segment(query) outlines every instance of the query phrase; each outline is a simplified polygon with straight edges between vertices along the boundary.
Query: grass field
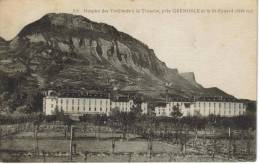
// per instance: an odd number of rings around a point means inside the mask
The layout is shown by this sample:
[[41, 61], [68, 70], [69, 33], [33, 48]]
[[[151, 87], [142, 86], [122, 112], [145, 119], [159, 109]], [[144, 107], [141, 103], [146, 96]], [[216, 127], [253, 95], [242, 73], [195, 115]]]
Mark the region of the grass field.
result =
[[[225, 155], [221, 154], [216, 154], [213, 159], [209, 152], [212, 147], [212, 140], [208, 140], [203, 144], [202, 138], [198, 138], [196, 149], [192, 145], [192, 139], [188, 139], [186, 151], [184, 156], [181, 151], [181, 145], [175, 144], [171, 141], [167, 143], [163, 140], [152, 140], [152, 155], [149, 157], [148, 148], [148, 143], [146, 139], [144, 139], [137, 135], [129, 134], [128, 136], [128, 140], [122, 140], [122, 133], [116, 133], [112, 134], [108, 129], [100, 133], [93, 131], [82, 131], [75, 132], [75, 138], [72, 145], [76, 145], [76, 152], [73, 156], [72, 161], [79, 162], [125, 162], [129, 161], [140, 162], [166, 162], [171, 161], [186, 162], [217, 161], [221, 162], [226, 161], [243, 161], [254, 160], [254, 156], [252, 159], [241, 159], [234, 156], [229, 158]], [[0, 158], [2, 161], [17, 162], [69, 162], [70, 160], [69, 156], [70, 148], [70, 140], [65, 138], [64, 131], [62, 130], [45, 130], [38, 132], [38, 145], [40, 156], [34, 156], [34, 152], [36, 143], [33, 136], [34, 132], [21, 132], [1, 139], [0, 150]], [[228, 140], [218, 140], [216, 148], [223, 152], [227, 152]], [[237, 144], [244, 149], [246, 146], [246, 142], [237, 140]], [[116, 139], [114, 153], [112, 153], [112, 136]], [[255, 141], [250, 144], [251, 151], [255, 151]], [[43, 151], [47, 154], [44, 156], [41, 154]], [[95, 138], [99, 135], [99, 139]]]

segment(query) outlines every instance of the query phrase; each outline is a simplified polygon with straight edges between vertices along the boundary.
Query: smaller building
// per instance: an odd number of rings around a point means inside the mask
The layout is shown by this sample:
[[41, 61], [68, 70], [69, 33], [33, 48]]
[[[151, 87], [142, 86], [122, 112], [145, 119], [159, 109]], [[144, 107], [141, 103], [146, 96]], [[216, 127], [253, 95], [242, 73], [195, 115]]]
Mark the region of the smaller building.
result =
[[156, 102], [158, 103], [154, 104], [155, 108], [154, 106], [155, 111], [155, 115], [157, 116], [161, 116], [170, 117], [170, 115], [169, 111], [170, 111], [167, 106], [167, 103], [163, 102]]
[[120, 108], [118, 109], [122, 112], [130, 112], [130, 111], [134, 104], [132, 99], [131, 101], [128, 97], [118, 97], [116, 98], [111, 100], [111, 109], [118, 108]]
[[173, 101], [166, 103], [163, 105], [157, 105], [155, 108], [155, 112], [156, 116], [162, 116], [171, 117], [171, 113], [173, 112], [173, 108], [175, 107], [179, 108], [180, 112], [185, 116], [199, 116], [206, 117], [210, 115], [214, 115], [224, 117], [230, 117], [237, 116], [245, 114], [246, 110], [246, 105], [242, 102], [236, 100], [230, 101], [225, 101], [215, 100], [217, 101], [211, 100], [202, 100], [190, 101], [185, 100], [181, 101]]
[[142, 102], [141, 105], [142, 114], [148, 114], [148, 103], [146, 102]]

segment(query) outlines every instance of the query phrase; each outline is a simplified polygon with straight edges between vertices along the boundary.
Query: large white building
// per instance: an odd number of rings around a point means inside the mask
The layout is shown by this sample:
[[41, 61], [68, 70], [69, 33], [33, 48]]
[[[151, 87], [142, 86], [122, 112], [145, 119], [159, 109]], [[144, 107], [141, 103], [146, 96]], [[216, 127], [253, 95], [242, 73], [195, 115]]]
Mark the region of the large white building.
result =
[[[95, 114], [104, 114], [109, 115], [111, 109], [116, 108], [123, 112], [130, 112], [131, 108], [135, 106], [134, 101], [126, 97], [119, 97], [111, 99], [110, 96], [106, 96], [98, 94], [90, 94], [83, 96], [79, 97], [59, 96], [47, 94], [43, 99], [43, 111], [46, 115], [50, 115], [54, 114], [55, 110], [63, 111], [65, 114], [74, 115]], [[147, 102], [143, 102], [140, 104], [143, 115], [147, 113]]]
[[64, 111], [64, 113], [74, 115], [91, 113], [92, 114], [106, 114], [110, 112], [110, 99], [102, 98], [80, 98], [60, 97], [56, 97], [48, 96], [43, 99], [43, 109], [46, 115], [50, 115], [54, 113], [55, 109]]
[[237, 116], [245, 114], [246, 110], [246, 106], [244, 103], [237, 101], [216, 101], [198, 100], [196, 101], [172, 101], [159, 106], [155, 107], [155, 112], [156, 116], [163, 116], [170, 117], [174, 106], [178, 108], [183, 115], [184, 116], [201, 116], [206, 117], [210, 115], [215, 115], [223, 117], [230, 117]]

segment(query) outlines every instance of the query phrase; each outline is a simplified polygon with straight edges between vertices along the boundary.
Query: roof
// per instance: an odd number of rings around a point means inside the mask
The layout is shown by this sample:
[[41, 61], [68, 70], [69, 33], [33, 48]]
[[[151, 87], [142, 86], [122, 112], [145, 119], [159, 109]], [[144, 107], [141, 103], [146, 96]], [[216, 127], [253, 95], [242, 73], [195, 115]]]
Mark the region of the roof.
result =
[[171, 97], [168, 99], [169, 101], [184, 102], [193, 102], [197, 101], [210, 102], [239, 102], [241, 101], [233, 97], [224, 97], [218, 96], [214, 96], [212, 97], [199, 97], [187, 98], [175, 97]]
[[162, 102], [158, 101], [159, 102], [154, 102], [154, 105], [157, 107], [166, 107], [166, 102]]
[[71, 92], [69, 93], [61, 93], [60, 92], [59, 97], [64, 97], [79, 98], [109, 98], [109, 94], [105, 93], [84, 93], [86, 92], [79, 93], [75, 93]]
[[111, 100], [114, 102], [128, 102], [131, 100], [127, 97], [113, 97]]

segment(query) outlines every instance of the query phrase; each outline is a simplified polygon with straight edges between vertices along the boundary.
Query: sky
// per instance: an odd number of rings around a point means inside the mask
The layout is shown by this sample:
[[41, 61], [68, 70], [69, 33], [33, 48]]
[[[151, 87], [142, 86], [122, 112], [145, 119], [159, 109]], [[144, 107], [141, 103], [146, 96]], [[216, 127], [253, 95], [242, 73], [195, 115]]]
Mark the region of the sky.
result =
[[[201, 84], [205, 87], [217, 87], [239, 98], [244, 98], [256, 100], [256, 59], [257, 51], [256, 47], [257, 39], [257, 6], [256, 0], [168, 0], [161, 1], [159, 0], [126, 0], [122, 1], [114, 0], [94, 0], [96, 1], [87, 0], [0, 0], [0, 36], [8, 40], [14, 38], [24, 26], [40, 18], [46, 14], [52, 12], [59, 13], [61, 12], [82, 15], [96, 22], [103, 22], [112, 25], [120, 31], [127, 33], [148, 45], [150, 48], [154, 49], [156, 56], [165, 63], [169, 68], [178, 68], [179, 72], [194, 72], [196, 77], [197, 82]], [[172, 11], [179, 9], [207, 9], [211, 11], [210, 13], [181, 13], [177, 12], [163, 13], [166, 9]], [[128, 9], [135, 12], [125, 13], [121, 13], [111, 12], [111, 9]], [[161, 13], [155, 12], [136, 13], [137, 9], [156, 10]], [[103, 9], [109, 12], [101, 13]], [[247, 12], [241, 13], [241, 9]], [[98, 13], [92, 10], [101, 11]], [[213, 9], [217, 12], [212, 13]]]

